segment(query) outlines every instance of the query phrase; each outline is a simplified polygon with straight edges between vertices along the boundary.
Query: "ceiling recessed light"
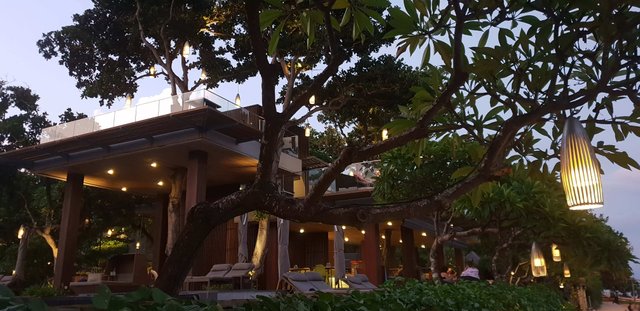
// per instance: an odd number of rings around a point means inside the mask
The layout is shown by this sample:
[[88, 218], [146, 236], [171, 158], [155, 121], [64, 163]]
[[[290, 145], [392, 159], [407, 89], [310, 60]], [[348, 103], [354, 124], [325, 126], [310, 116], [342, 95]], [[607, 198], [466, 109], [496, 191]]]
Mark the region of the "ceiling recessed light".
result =
[[346, 228], [346, 226], [342, 225], [341, 227], [344, 231]]
[[384, 235], [380, 236], [383, 238], [381, 239], [386, 239], [386, 236]]
[[153, 162], [149, 164], [151, 165], [150, 166], [155, 168], [156, 166], [157, 168], [157, 162]]
[[127, 187], [123, 187], [122, 186], [121, 191], [126, 192], [127, 191]]
[[399, 243], [403, 243], [403, 240], [401, 239], [400, 238]]
[[426, 232], [422, 232], [421, 234], [424, 238], [425, 236], [426, 238], [427, 234]]
[[361, 233], [364, 234], [367, 232], [365, 230], [361, 230]]
[[388, 226], [392, 226], [394, 224], [390, 221], [388, 221], [387, 224]]
[[349, 242], [349, 238], [347, 237], [345, 237], [344, 240], [345, 242]]
[[423, 248], [425, 248], [427, 247], [423, 244], [422, 243], [421, 248], [425, 249]]
[[159, 186], [163, 186], [164, 184], [165, 183], [161, 180], [157, 182], [158, 187]]
[[114, 169], [109, 169], [108, 171], [107, 169], [107, 174], [112, 175], [114, 175], [115, 172]]
[[304, 233], [305, 232], [304, 228], [302, 228], [298, 231], [301, 233]]

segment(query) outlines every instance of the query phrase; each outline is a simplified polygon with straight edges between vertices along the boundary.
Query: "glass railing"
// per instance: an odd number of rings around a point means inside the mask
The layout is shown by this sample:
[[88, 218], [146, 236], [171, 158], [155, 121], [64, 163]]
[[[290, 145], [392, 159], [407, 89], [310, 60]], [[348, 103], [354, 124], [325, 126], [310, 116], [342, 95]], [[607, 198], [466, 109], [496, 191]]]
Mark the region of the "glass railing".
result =
[[[332, 183], [327, 192], [337, 192], [345, 190], [353, 190], [369, 188], [373, 187], [376, 179], [380, 173], [379, 167], [380, 163], [379, 159], [373, 161], [358, 162], [347, 166], [339, 176]], [[316, 185], [326, 168], [320, 168], [316, 169], [308, 170], [308, 177], [309, 187], [312, 188]]]
[[283, 152], [292, 156], [297, 157], [299, 156], [299, 136], [287, 130], [285, 130], [283, 141], [282, 152]]
[[127, 124], [177, 112], [186, 111], [207, 106], [215, 109], [221, 112], [231, 119], [262, 132], [264, 124], [262, 117], [208, 90], [197, 90], [150, 102], [138, 104], [136, 106], [98, 115], [61, 124], [43, 129], [40, 139], [40, 143], [46, 143]]

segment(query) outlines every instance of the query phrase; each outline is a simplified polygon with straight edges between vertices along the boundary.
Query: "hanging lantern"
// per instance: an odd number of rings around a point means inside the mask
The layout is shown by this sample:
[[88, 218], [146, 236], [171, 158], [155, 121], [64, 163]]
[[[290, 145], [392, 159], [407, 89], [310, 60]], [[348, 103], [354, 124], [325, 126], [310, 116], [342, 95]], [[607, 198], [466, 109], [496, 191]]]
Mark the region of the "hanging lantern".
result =
[[315, 105], [315, 95], [312, 95], [309, 99], [308, 101], [310, 105]]
[[565, 278], [569, 278], [571, 277], [571, 273], [569, 268], [567, 264], [565, 263], [564, 262], [563, 269], [563, 274]]
[[22, 237], [23, 237], [25, 233], [25, 229], [24, 226], [21, 225], [17, 233], [17, 235], [18, 239], [22, 239]]
[[311, 128], [309, 124], [307, 123], [305, 127], [304, 133], [305, 137], [310, 137], [311, 135]]
[[388, 139], [389, 138], [388, 134], [388, 130], [386, 128], [382, 130], [382, 140], [384, 141]]
[[531, 254], [531, 269], [533, 277], [543, 277], [547, 275], [546, 263], [543, 255], [541, 251], [538, 247], [535, 241], [532, 245]]
[[149, 73], [151, 77], [155, 78], [157, 74], [156, 70], [155, 65], [151, 65], [151, 67], [149, 69]]
[[191, 49], [190, 45], [188, 41], [185, 41], [184, 46], [183, 44], [182, 54], [183, 58], [188, 58], [191, 53]]
[[241, 99], [239, 94], [238, 92], [235, 98], [235, 105], [239, 107], [241, 106]]
[[125, 108], [131, 108], [132, 104], [132, 98], [134, 98], [130, 95], [127, 95], [125, 101]]
[[208, 76], [206, 71], [203, 67], [201, 72], [200, 79], [200, 80], [204, 80], [208, 79]]
[[603, 193], [600, 172], [600, 168], [588, 136], [585, 130], [577, 119], [570, 117], [565, 122], [561, 150], [561, 179], [565, 193], [568, 205], [571, 210], [579, 210], [599, 208], [603, 206]]
[[552, 252], [552, 258], [554, 262], [559, 262], [563, 259], [561, 259], [561, 254], [559, 249], [557, 245], [556, 244], [552, 244], [551, 248]]

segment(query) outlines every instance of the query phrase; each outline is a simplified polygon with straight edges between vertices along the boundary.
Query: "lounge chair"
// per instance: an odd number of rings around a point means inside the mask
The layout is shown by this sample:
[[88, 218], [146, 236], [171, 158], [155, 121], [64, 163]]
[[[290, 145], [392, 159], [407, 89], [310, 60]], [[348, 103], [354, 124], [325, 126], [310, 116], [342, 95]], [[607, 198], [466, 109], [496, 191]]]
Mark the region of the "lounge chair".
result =
[[278, 284], [278, 289], [292, 292], [297, 292], [305, 294], [312, 294], [316, 292], [345, 293], [347, 291], [333, 289], [325, 282], [323, 277], [319, 273], [311, 271], [313, 272], [302, 273], [294, 272], [287, 272], [283, 274], [281, 279]]
[[371, 283], [369, 281], [368, 277], [364, 274], [358, 274], [351, 276], [347, 276], [344, 281], [348, 284], [350, 289], [362, 291], [368, 291], [376, 289], [378, 289], [378, 287]]
[[[105, 285], [113, 292], [127, 292], [132, 291], [142, 286], [149, 285], [151, 281], [147, 272], [147, 260], [143, 254], [125, 254], [114, 256], [110, 258], [105, 270], [105, 273], [101, 274], [90, 275], [91, 279], [83, 282], [72, 282], [68, 285], [75, 294], [88, 294], [95, 293], [101, 285]], [[115, 271], [115, 275], [110, 274]]]
[[207, 283], [207, 286], [210, 286], [212, 281], [220, 279], [224, 279], [225, 275], [232, 269], [232, 265], [228, 264], [214, 264], [210, 270], [206, 275], [202, 276], [190, 276], [186, 278], [184, 284], [186, 289], [190, 289], [190, 285], [194, 283]]
[[[239, 280], [239, 287], [240, 289], [244, 288], [244, 283], [245, 285], [246, 280], [250, 280], [250, 274], [255, 267], [253, 263], [237, 263], [232, 266], [230, 271], [226, 274], [224, 276], [225, 279], [229, 279], [232, 283], [236, 280]], [[235, 283], [234, 286], [235, 288]]]

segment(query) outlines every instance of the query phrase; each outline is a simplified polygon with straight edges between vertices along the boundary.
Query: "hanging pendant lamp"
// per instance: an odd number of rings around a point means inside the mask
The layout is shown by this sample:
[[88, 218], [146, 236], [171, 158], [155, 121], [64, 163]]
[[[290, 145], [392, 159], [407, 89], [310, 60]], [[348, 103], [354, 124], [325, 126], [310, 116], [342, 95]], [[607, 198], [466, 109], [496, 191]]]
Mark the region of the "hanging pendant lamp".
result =
[[563, 274], [565, 278], [569, 278], [571, 277], [571, 273], [569, 268], [567, 264], [565, 263], [564, 262], [563, 269]]
[[588, 136], [585, 130], [577, 119], [570, 117], [565, 122], [561, 150], [561, 179], [565, 193], [568, 205], [571, 210], [581, 210], [598, 208], [603, 206], [603, 195], [599, 164], [596, 157]]
[[532, 245], [531, 254], [531, 269], [533, 277], [543, 277], [547, 275], [546, 263], [543, 255], [541, 251], [538, 247], [535, 241]]
[[558, 262], [562, 261], [561, 257], [561, 253], [557, 245], [556, 244], [552, 244], [551, 248], [552, 250], [552, 258], [554, 262]]

